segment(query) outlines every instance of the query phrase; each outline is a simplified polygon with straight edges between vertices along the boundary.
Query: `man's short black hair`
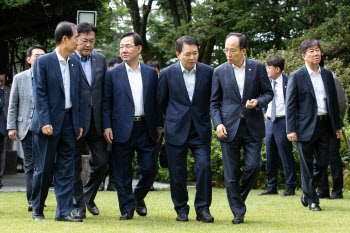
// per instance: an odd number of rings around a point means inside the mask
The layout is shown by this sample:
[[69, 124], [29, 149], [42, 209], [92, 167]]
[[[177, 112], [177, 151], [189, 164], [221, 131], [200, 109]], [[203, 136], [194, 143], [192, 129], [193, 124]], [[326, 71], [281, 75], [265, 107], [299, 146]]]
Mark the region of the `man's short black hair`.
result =
[[32, 55], [32, 51], [35, 49], [40, 49], [44, 51], [46, 54], [46, 49], [41, 45], [38, 44], [38, 45], [33, 46], [28, 49], [27, 52], [27, 57], [31, 57]]
[[160, 69], [160, 65], [157, 61], [151, 60], [150, 60], [145, 64], [147, 65], [154, 68], [158, 68], [159, 71]]
[[232, 32], [228, 34], [225, 40], [225, 43], [227, 39], [232, 36], [235, 36], [239, 38], [239, 45], [241, 50], [244, 49], [248, 48], [247, 47], [247, 39], [245, 35], [241, 33], [236, 33]]
[[5, 79], [7, 74], [5, 67], [1, 67], [0, 70], [0, 75], [5, 75]]
[[141, 38], [137, 33], [133, 32], [127, 32], [123, 34], [121, 38], [121, 40], [126, 37], [133, 36], [134, 40], [134, 42], [135, 46], [139, 46], [139, 45], [143, 46], [143, 42]]
[[77, 27], [76, 26], [75, 24], [65, 21], [61, 21], [57, 26], [55, 30], [54, 36], [56, 44], [57, 45], [59, 45], [60, 44], [63, 37], [66, 36], [70, 39], [73, 35], [74, 33], [73, 28]]
[[191, 36], [186, 35], [184, 36], [183, 36], [176, 40], [176, 51], [179, 53], [183, 52], [182, 51], [183, 45], [184, 43], [190, 45], [196, 45], [198, 49], [199, 45], [199, 44], [197, 40], [197, 39]]
[[113, 67], [117, 62], [119, 64], [123, 62], [124, 61], [120, 58], [122, 57], [117, 56], [119, 57], [112, 57], [110, 60], [108, 65], [110, 66], [108, 67]]
[[281, 56], [277, 55], [276, 56], [272, 56], [268, 58], [266, 62], [268, 66], [280, 67], [279, 68], [281, 69], [281, 73], [283, 71], [285, 62], [283, 58]]
[[90, 33], [92, 30], [95, 34], [96, 37], [97, 33], [97, 29], [93, 24], [85, 22], [78, 24], [76, 28], [79, 36], [82, 33]]
[[305, 54], [308, 48], [313, 47], [311, 46], [317, 45], [321, 51], [321, 47], [319, 41], [318, 41], [314, 39], [308, 39], [304, 41], [303, 41], [300, 46], [300, 50], [301, 54]]

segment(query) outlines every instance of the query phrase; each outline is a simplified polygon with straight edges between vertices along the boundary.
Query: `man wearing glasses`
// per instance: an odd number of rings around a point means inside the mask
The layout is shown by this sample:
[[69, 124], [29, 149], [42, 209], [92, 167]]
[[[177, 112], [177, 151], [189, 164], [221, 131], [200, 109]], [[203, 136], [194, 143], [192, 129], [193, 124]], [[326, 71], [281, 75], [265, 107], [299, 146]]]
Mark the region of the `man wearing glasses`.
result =
[[[81, 219], [86, 218], [86, 211], [85, 204], [90, 213], [94, 215], [98, 215], [99, 211], [94, 201], [99, 187], [104, 177], [105, 172], [107, 169], [107, 144], [103, 137], [102, 120], [102, 110], [103, 90], [105, 74], [107, 68], [105, 56], [93, 51], [97, 29], [94, 25], [87, 23], [82, 23], [77, 26], [78, 36], [76, 51], [70, 55], [79, 60], [83, 70], [82, 89], [82, 97], [84, 101], [84, 105], [82, 109], [84, 112], [84, 130], [81, 139], [77, 141], [75, 153], [75, 177], [73, 198], [74, 197], [72, 213], [76, 219]], [[82, 164], [82, 155], [87, 153], [86, 148], [87, 143], [90, 153], [90, 157], [89, 161], [91, 169], [87, 183], [83, 186], [81, 178]]]
[[[133, 218], [135, 208], [138, 215], [143, 216], [147, 216], [147, 209], [144, 200], [154, 181], [158, 171], [157, 156], [153, 151], [162, 134], [162, 116], [157, 103], [157, 90], [158, 76], [155, 69], [139, 62], [139, 55], [142, 49], [142, 38], [136, 33], [133, 32], [123, 33], [120, 43], [120, 55], [124, 62], [110, 69], [106, 73], [106, 81], [104, 89], [103, 112], [103, 126], [105, 139], [112, 144], [112, 153], [118, 196], [120, 210], [122, 215], [120, 220], [129, 220]], [[132, 165], [132, 161], [135, 151], [137, 152], [137, 160], [140, 170], [140, 178], [133, 192], [132, 187], [132, 180], [133, 174]]]
[[[246, 210], [245, 201], [259, 173], [262, 163], [261, 154], [262, 140], [265, 136], [265, 128], [262, 108], [266, 107], [273, 98], [273, 91], [264, 64], [253, 60], [248, 59], [244, 56], [246, 52], [247, 39], [244, 34], [238, 33], [230, 33], [226, 38], [224, 51], [228, 61], [215, 69], [213, 76], [211, 100], [210, 107], [213, 124], [216, 130], [217, 136], [221, 144], [224, 170], [224, 174], [228, 200], [231, 210], [234, 215], [233, 224], [243, 223]], [[240, 151], [243, 146], [244, 151], [245, 165], [241, 181], [240, 180]]]

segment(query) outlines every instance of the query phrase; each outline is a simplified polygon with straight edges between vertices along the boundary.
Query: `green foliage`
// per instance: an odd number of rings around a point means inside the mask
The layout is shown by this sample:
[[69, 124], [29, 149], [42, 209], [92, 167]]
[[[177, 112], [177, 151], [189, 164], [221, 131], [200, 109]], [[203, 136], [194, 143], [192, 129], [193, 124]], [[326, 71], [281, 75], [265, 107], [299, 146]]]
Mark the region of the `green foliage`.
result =
[[9, 9], [13, 8], [20, 7], [24, 6], [30, 2], [32, 1], [30, 0], [0, 0], [0, 5], [2, 5], [2, 9]]

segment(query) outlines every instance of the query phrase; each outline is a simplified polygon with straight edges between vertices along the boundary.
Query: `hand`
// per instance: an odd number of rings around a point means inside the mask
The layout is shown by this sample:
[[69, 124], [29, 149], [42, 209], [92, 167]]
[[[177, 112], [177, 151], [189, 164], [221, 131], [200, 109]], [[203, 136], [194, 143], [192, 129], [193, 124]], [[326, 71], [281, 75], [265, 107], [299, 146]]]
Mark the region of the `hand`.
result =
[[267, 120], [267, 113], [264, 114], [264, 119]]
[[17, 130], [15, 129], [11, 129], [10, 131], [9, 129], [8, 135], [10, 138], [11, 139], [15, 141], [17, 140]]
[[108, 128], [110, 129], [105, 129], [104, 132], [104, 137], [107, 142], [111, 144], [112, 144], [113, 138], [113, 134], [112, 129]]
[[82, 135], [83, 131], [83, 128], [81, 127], [79, 127], [79, 136], [76, 137], [76, 140], [80, 139]]
[[216, 132], [218, 137], [221, 138], [227, 138], [227, 132], [225, 126], [223, 124], [219, 124], [216, 128]]
[[295, 132], [287, 134], [287, 136], [288, 140], [294, 142], [292, 141], [297, 141], [297, 134]]
[[158, 135], [157, 143], [159, 141], [161, 137], [163, 132], [162, 131], [162, 127], [157, 127], [157, 131]]
[[336, 129], [336, 133], [337, 139], [341, 139], [340, 138], [342, 134], [342, 129], [338, 129], [337, 131]]
[[41, 127], [43, 133], [47, 135], [52, 135], [53, 131], [52, 125], [44, 125], [46, 126]]
[[251, 109], [257, 106], [258, 102], [256, 99], [250, 99], [252, 100], [247, 100], [246, 104], [246, 108]]

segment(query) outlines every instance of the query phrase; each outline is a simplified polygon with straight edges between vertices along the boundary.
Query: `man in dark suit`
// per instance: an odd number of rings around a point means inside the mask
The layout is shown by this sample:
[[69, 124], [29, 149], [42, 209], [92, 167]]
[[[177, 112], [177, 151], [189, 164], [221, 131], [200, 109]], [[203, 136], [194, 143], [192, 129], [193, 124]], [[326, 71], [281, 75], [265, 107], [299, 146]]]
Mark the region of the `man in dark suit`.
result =
[[70, 214], [72, 210], [74, 179], [74, 153], [76, 144], [75, 141], [81, 137], [84, 125], [83, 99], [81, 95], [81, 88], [82, 71], [79, 61], [69, 56], [74, 51], [77, 41], [77, 31], [74, 24], [67, 22], [62, 22], [57, 25], [55, 32], [56, 49], [51, 53], [42, 56], [36, 59], [34, 65], [33, 84], [34, 106], [34, 113], [30, 128], [33, 133], [33, 158], [35, 169], [34, 171], [32, 201], [33, 207], [33, 217], [36, 221], [44, 219], [43, 209], [45, 200], [48, 192], [52, 170], [54, 175], [54, 183], [57, 205], [55, 220], [58, 221], [81, 222], [83, 220], [72, 218]]
[[[214, 70], [210, 108], [214, 127], [221, 144], [224, 170], [224, 174], [228, 200], [231, 210], [234, 215], [233, 224], [243, 223], [246, 210], [245, 201], [259, 173], [262, 163], [261, 154], [262, 140], [265, 136], [265, 129], [262, 108], [266, 107], [273, 97], [273, 93], [270, 82], [267, 75], [265, 66], [259, 62], [245, 58], [247, 39], [242, 33], [230, 33], [226, 38], [224, 51], [228, 61]], [[241, 182], [240, 181], [240, 151], [242, 146], [244, 150], [245, 164]]]
[[305, 61], [305, 65], [290, 75], [287, 88], [286, 97], [286, 130], [287, 136], [290, 141], [296, 141], [296, 145], [300, 161], [302, 187], [303, 193], [301, 197], [302, 204], [306, 207], [309, 205], [309, 209], [315, 211], [320, 211], [319, 199], [315, 190], [329, 163], [329, 143], [331, 134], [335, 137], [339, 138], [341, 134], [341, 124], [336, 90], [331, 72], [319, 66], [321, 59], [321, 49], [318, 41], [310, 39], [304, 41], [300, 46], [301, 54]]
[[[0, 89], [0, 155], [1, 155], [4, 149], [4, 139], [7, 135], [6, 124], [6, 119], [3, 110], [5, 106], [4, 90], [2, 89]], [[2, 163], [1, 158], [0, 159], [0, 168]], [[0, 188], [0, 190], [2, 186], [3, 187], [1, 184]], [[0, 74], [1, 76], [1, 72]], [[0, 181], [1, 183], [1, 179]]]
[[[99, 211], [94, 201], [99, 187], [103, 179], [108, 166], [107, 163], [107, 143], [104, 139], [102, 125], [102, 109], [103, 93], [105, 73], [107, 68], [105, 56], [93, 51], [97, 29], [94, 25], [85, 22], [77, 25], [78, 39], [76, 50], [71, 56], [79, 60], [83, 70], [82, 89], [82, 97], [84, 101], [83, 111], [84, 113], [84, 131], [82, 137], [77, 141], [76, 146], [74, 163], [75, 165], [75, 177], [73, 197], [73, 208], [72, 212], [74, 218], [81, 219], [86, 218], [86, 213], [85, 204], [90, 213], [94, 215], [98, 215]], [[87, 183], [83, 186], [81, 178], [82, 166], [82, 156], [85, 152], [86, 144], [91, 152], [89, 162], [91, 169]]]
[[[120, 43], [120, 54], [124, 62], [110, 69], [106, 73], [106, 78], [104, 90], [103, 117], [104, 136], [107, 141], [112, 144], [112, 148], [113, 158], [120, 210], [122, 215], [120, 220], [129, 220], [133, 218], [134, 210], [141, 216], [147, 216], [147, 210], [144, 199], [154, 181], [158, 170], [157, 157], [153, 152], [154, 148], [162, 133], [162, 117], [157, 105], [157, 88], [158, 78], [156, 70], [139, 62], [139, 55], [142, 49], [142, 38], [136, 33], [133, 32], [123, 33]], [[137, 152], [137, 159], [140, 170], [140, 178], [133, 193], [132, 188], [132, 161], [135, 151]]]
[[267, 189], [258, 194], [261, 195], [278, 194], [277, 188], [278, 182], [277, 183], [278, 167], [278, 153], [281, 159], [284, 170], [286, 182], [286, 190], [281, 196], [286, 196], [295, 195], [295, 192], [297, 180], [295, 162], [293, 154], [293, 147], [292, 142], [289, 141], [286, 135], [285, 114], [285, 100], [288, 77], [282, 73], [284, 66], [284, 59], [280, 56], [273, 56], [267, 59], [267, 72], [269, 77], [272, 81], [272, 88], [274, 92], [274, 98], [268, 105], [268, 107], [263, 109], [265, 121], [266, 133], [265, 143], [266, 149], [267, 180], [268, 185]]
[[210, 214], [209, 209], [212, 198], [212, 189], [211, 160], [211, 123], [209, 113], [209, 107], [211, 88], [212, 76], [214, 69], [204, 64], [198, 62], [198, 41], [194, 38], [190, 36], [183, 36], [176, 41], [176, 55], [180, 61], [162, 70], [158, 90], [158, 101], [165, 116], [165, 147], [168, 157], [171, 193], [172, 198], [177, 214], [176, 221], [188, 221], [189, 206], [188, 205], [188, 194], [186, 186], [187, 174], [187, 159], [188, 149], [191, 149], [194, 159], [194, 170], [196, 177], [196, 195], [194, 204], [197, 215], [197, 221], [210, 222], [214, 222], [214, 218]]

